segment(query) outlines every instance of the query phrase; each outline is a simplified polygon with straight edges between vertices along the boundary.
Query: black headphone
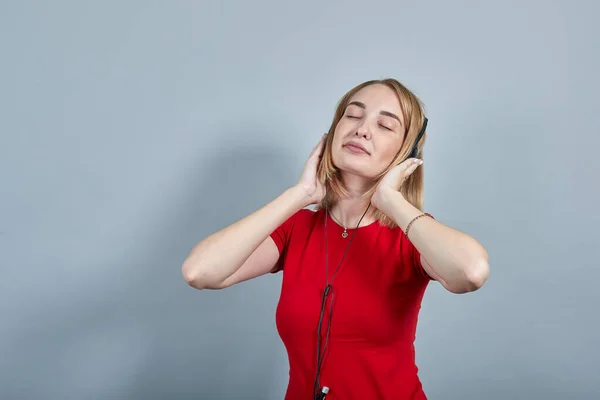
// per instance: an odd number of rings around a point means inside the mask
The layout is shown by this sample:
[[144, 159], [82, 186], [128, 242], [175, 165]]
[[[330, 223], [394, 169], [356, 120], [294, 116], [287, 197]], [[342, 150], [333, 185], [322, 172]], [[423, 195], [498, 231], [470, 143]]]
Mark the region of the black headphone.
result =
[[412, 149], [408, 156], [408, 158], [416, 158], [418, 154], [418, 144], [422, 138], [426, 130], [427, 124], [428, 124], [428, 120], [425, 116], [424, 120], [423, 125], [415, 141]]
[[[328, 253], [327, 226], [328, 212], [327, 185], [325, 183], [325, 220], [324, 225], [325, 247], [325, 253], [326, 285], [322, 294], [320, 315], [317, 330], [317, 368], [315, 376], [313, 394], [315, 400], [324, 400], [326, 395], [330, 389], [324, 385], [319, 392], [320, 384], [320, 375], [325, 353], [329, 338], [334, 298], [334, 292], [332, 284], [335, 277], [341, 266], [360, 224], [370, 207], [370, 203], [359, 220], [342, 257], [330, 281], [329, 280], [328, 268], [329, 264]], [[429, 120], [425, 116], [423, 125], [407, 158], [416, 158], [418, 154], [418, 145], [424, 134]], [[322, 347], [322, 339], [321, 330], [327, 296], [331, 294], [331, 298], [324, 346]]]

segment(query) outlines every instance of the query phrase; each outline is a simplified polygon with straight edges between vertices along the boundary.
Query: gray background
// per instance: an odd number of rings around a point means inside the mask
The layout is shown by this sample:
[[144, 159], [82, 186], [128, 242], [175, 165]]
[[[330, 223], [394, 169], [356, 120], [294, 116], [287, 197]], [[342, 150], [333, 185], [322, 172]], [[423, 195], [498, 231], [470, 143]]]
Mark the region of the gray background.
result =
[[430, 121], [426, 155], [426, 208], [441, 221], [476, 236], [490, 251], [492, 274], [482, 290], [468, 295], [452, 295], [434, 283], [425, 295], [416, 345], [420, 375], [429, 399], [590, 399], [599, 397], [598, 295], [598, 186], [599, 28], [595, 25], [600, 8], [594, 1], [440, 1], [249, 2], [223, 1], [1, 2], [0, 7], [0, 316], [0, 399], [282, 399], [287, 383], [287, 359], [273, 320], [282, 276], [266, 276], [220, 292], [191, 290], [181, 277], [181, 264], [196, 241], [259, 208], [296, 182], [308, 153], [330, 123], [336, 101], [346, 90], [363, 80], [396, 76], [424, 100]]

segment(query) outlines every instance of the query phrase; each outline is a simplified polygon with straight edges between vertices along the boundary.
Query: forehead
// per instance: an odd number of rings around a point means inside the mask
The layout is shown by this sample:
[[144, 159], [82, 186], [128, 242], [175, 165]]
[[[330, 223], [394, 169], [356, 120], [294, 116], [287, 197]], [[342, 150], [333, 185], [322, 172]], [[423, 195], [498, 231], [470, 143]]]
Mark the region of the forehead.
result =
[[365, 104], [368, 109], [373, 109], [379, 111], [386, 111], [391, 112], [399, 116], [402, 114], [400, 104], [394, 90], [382, 84], [374, 84], [361, 89], [350, 98], [350, 102], [354, 101], [358, 101]]

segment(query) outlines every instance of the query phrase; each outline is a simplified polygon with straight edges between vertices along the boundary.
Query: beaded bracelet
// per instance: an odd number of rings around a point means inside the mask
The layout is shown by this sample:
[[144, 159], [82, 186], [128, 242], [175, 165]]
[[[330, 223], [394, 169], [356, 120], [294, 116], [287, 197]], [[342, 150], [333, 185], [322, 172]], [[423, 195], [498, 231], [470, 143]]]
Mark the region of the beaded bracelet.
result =
[[408, 238], [408, 233], [410, 228], [415, 221], [422, 217], [428, 216], [429, 217], [433, 218], [433, 216], [431, 214], [427, 213], [423, 213], [415, 217], [411, 220], [407, 226], [405, 232], [405, 234]]

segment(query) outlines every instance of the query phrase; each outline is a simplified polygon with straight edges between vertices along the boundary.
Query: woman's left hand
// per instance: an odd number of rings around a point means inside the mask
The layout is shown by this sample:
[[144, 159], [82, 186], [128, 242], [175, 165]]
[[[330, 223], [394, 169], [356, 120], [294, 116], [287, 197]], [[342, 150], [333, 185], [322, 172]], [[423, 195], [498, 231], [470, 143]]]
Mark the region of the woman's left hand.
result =
[[408, 178], [419, 166], [423, 164], [422, 160], [414, 158], [409, 158], [397, 166], [391, 169], [382, 179], [378, 185], [371, 199], [371, 203], [378, 209], [386, 213], [382, 208], [385, 208], [385, 201], [389, 193], [398, 193], [403, 184]]

